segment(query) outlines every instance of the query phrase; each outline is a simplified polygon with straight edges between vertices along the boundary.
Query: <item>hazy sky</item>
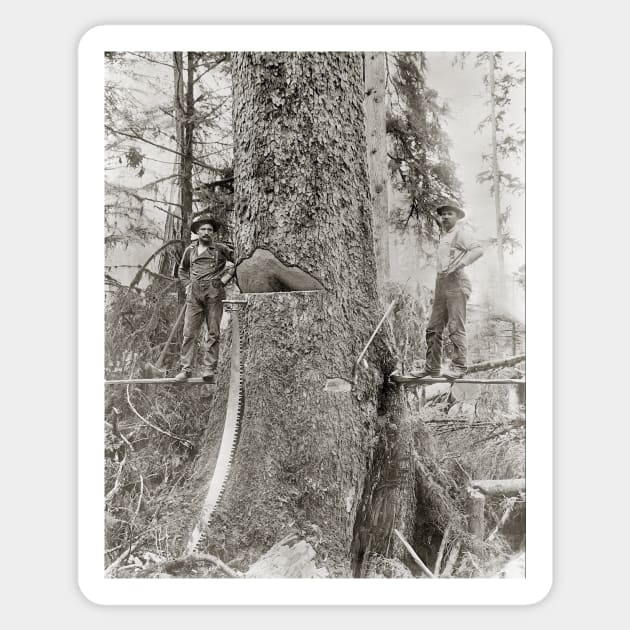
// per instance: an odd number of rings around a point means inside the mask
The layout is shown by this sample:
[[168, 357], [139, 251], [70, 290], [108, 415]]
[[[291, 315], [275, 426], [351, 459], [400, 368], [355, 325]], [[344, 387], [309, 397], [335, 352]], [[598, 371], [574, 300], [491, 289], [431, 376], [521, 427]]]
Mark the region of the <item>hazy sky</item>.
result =
[[[484, 168], [481, 161], [482, 154], [489, 151], [490, 143], [489, 129], [480, 134], [476, 131], [478, 124], [489, 113], [482, 81], [484, 69], [474, 67], [474, 53], [470, 54], [463, 69], [452, 65], [453, 53], [427, 53], [429, 64], [428, 84], [450, 105], [452, 116], [444, 122], [452, 142], [451, 155], [457, 165], [457, 174], [463, 185], [468, 216], [482, 238], [492, 237], [496, 233], [493, 202], [488, 184], [480, 185], [476, 183], [477, 173]], [[138, 83], [132, 78], [108, 66], [107, 78], [119, 80], [130, 89], [133, 95], [147, 107], [167, 100], [165, 94], [171, 87], [171, 72], [166, 66], [140, 63], [136, 69], [149, 75], [162, 86], [156, 92], [144, 82]], [[145, 162], [146, 174], [141, 178], [123, 164], [113, 163], [113, 170], [108, 171], [108, 179], [122, 185], [137, 187], [172, 172], [172, 156], [165, 156], [148, 145], [140, 145], [147, 158]], [[155, 245], [147, 242], [144, 247], [139, 245], [128, 249], [109, 252], [109, 264], [142, 264]], [[512, 199], [512, 232], [524, 245], [524, 197]], [[524, 125], [524, 88], [515, 89], [508, 119]], [[490, 251], [475, 265], [475, 273], [485, 277], [496, 260], [496, 253]], [[524, 262], [524, 250], [519, 250], [513, 257], [506, 257], [506, 267], [512, 271]], [[524, 179], [524, 164], [515, 162], [500, 166]], [[137, 269], [121, 267], [116, 269], [115, 275], [128, 282]], [[524, 54], [505, 54], [505, 59], [524, 65]], [[148, 209], [147, 214], [161, 220], [163, 216]], [[400, 273], [407, 274], [406, 268]]]
[[[450, 106], [452, 115], [446, 122], [446, 129], [452, 141], [451, 156], [458, 166], [457, 173], [462, 183], [468, 216], [476, 227], [481, 238], [496, 236], [495, 210], [488, 183], [476, 184], [476, 175], [485, 168], [481, 160], [482, 154], [488, 152], [490, 147], [490, 129], [486, 129], [481, 133], [477, 131], [478, 124], [490, 111], [482, 80], [486, 69], [474, 67], [475, 52], [469, 55], [463, 68], [452, 65], [453, 53], [434, 52], [427, 54], [429, 65], [427, 81]], [[505, 198], [512, 205], [511, 228], [513, 235], [525, 246], [525, 196]], [[505, 122], [515, 122], [525, 128], [525, 90], [523, 85], [513, 89], [513, 99]], [[524, 161], [511, 160], [500, 164], [501, 168], [518, 176], [524, 183]], [[506, 266], [513, 270], [524, 261], [524, 248], [515, 252], [514, 256], [506, 257]], [[513, 61], [524, 68], [524, 53], [504, 53], [504, 61]]]

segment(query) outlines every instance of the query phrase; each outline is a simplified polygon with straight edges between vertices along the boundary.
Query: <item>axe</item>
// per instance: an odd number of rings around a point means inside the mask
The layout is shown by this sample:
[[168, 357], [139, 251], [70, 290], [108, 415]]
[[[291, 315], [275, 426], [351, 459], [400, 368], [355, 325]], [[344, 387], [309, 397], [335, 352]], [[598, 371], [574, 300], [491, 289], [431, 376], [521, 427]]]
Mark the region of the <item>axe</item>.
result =
[[146, 363], [144, 367], [144, 375], [151, 378], [163, 378], [166, 374], [166, 369], [162, 367], [167, 352], [177, 329], [185, 313], [186, 306], [185, 303], [180, 311], [166, 342], [155, 365], [149, 362]]

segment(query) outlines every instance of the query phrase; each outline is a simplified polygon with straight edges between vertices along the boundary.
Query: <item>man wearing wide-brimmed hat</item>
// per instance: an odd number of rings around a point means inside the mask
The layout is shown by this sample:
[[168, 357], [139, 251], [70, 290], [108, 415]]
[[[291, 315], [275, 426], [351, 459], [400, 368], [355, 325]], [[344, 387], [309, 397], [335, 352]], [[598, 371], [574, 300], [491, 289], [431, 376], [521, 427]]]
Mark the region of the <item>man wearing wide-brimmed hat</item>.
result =
[[197, 235], [199, 239], [186, 248], [178, 269], [178, 276], [186, 287], [186, 306], [181, 354], [181, 371], [174, 377], [179, 381], [183, 381], [191, 377], [196, 343], [204, 319], [208, 330], [206, 351], [204, 352], [202, 366], [202, 378], [208, 382], [215, 382], [219, 351], [220, 323], [222, 315], [222, 301], [225, 297], [224, 285], [221, 279], [226, 269], [227, 261], [233, 262], [232, 250], [228, 246], [215, 241], [215, 232], [220, 225], [207, 208], [191, 222], [191, 231]]
[[[441, 375], [450, 378], [458, 378], [465, 375], [467, 368], [466, 309], [467, 301], [472, 291], [472, 285], [463, 269], [482, 256], [483, 252], [470, 227], [460, 221], [465, 217], [465, 213], [457, 203], [450, 201], [436, 207], [442, 229], [437, 254], [437, 274], [433, 306], [426, 332], [427, 353], [424, 369], [411, 375], [422, 377], [436, 377]], [[443, 332], [446, 326], [453, 346], [452, 370], [441, 372]]]

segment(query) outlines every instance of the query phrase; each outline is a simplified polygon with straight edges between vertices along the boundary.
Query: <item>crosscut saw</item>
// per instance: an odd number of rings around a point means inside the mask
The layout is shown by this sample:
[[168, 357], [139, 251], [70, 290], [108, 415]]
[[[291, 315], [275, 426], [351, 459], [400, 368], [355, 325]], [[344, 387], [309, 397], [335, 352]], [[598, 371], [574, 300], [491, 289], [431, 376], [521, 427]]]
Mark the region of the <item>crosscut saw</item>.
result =
[[202, 507], [200, 518], [191, 535], [186, 550], [187, 554], [196, 553], [204, 538], [207, 525], [224, 491], [229, 475], [240, 435], [240, 430], [244, 404], [244, 379], [241, 353], [242, 341], [239, 318], [239, 314], [248, 302], [244, 299], [223, 300], [226, 310], [231, 313], [232, 337], [231, 347], [229, 392], [222, 439], [213, 475], [206, 498]]

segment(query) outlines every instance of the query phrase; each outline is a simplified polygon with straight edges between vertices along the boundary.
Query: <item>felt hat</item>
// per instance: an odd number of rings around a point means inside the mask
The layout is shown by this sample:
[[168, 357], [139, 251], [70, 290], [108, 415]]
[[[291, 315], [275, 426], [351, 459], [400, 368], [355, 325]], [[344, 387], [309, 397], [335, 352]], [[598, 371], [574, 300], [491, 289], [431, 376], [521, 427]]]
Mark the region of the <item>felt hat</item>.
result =
[[204, 211], [193, 218], [191, 225], [191, 231], [196, 234], [198, 233], [198, 229], [202, 224], [207, 223], [212, 224], [214, 230], [218, 229], [220, 224], [213, 215], [211, 215], [208, 211]]
[[446, 202], [448, 203], [443, 203], [439, 206], [436, 209], [437, 214], [441, 216], [443, 211], [447, 209], [454, 210], [460, 219], [465, 218], [466, 214], [459, 206], [459, 205], [454, 202]]

